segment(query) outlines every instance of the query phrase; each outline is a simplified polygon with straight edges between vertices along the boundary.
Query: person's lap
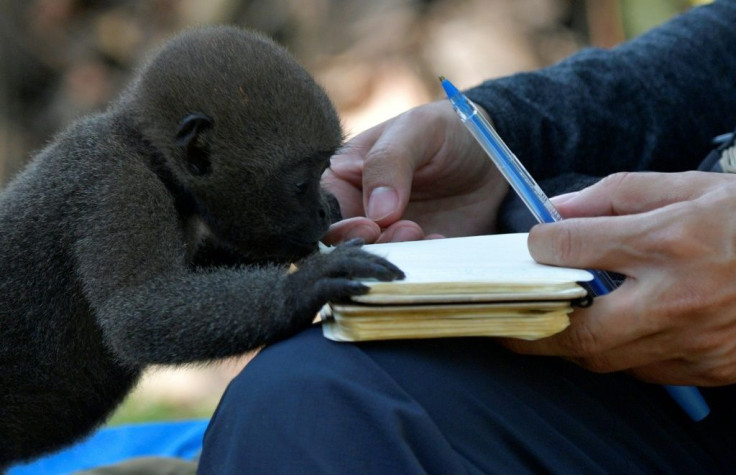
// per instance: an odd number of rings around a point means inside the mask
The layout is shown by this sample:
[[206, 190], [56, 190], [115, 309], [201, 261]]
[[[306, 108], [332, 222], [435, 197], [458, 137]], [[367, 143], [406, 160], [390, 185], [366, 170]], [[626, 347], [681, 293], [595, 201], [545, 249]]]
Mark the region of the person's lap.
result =
[[724, 440], [727, 427], [695, 426], [658, 386], [638, 382], [622, 374], [595, 375], [559, 359], [515, 355], [482, 338], [390, 341], [354, 344], [332, 342], [323, 338], [317, 327], [263, 350], [231, 383], [206, 433], [199, 473], [257, 472], [278, 473], [399, 473], [637, 472], [704, 473], [719, 471], [708, 447]]

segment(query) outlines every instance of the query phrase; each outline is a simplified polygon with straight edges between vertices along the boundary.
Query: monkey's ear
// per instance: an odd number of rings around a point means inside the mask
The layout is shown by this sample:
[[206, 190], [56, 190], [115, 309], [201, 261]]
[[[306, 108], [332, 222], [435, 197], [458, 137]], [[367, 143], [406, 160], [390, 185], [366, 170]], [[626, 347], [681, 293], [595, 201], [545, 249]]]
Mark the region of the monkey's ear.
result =
[[175, 144], [181, 148], [184, 161], [189, 171], [193, 174], [199, 176], [208, 174], [211, 170], [211, 162], [209, 156], [209, 143], [205, 138], [203, 132], [212, 127], [213, 123], [212, 119], [208, 116], [202, 113], [194, 113], [185, 117], [180, 123], [175, 138]]

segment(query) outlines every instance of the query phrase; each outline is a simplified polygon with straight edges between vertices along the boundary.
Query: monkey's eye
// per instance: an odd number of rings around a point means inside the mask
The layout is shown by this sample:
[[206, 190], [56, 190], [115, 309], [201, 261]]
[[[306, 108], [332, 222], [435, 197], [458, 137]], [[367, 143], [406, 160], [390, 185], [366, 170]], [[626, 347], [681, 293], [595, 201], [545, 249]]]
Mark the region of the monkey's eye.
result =
[[309, 183], [308, 181], [304, 181], [296, 184], [296, 190], [297, 194], [301, 195], [305, 194], [309, 187]]

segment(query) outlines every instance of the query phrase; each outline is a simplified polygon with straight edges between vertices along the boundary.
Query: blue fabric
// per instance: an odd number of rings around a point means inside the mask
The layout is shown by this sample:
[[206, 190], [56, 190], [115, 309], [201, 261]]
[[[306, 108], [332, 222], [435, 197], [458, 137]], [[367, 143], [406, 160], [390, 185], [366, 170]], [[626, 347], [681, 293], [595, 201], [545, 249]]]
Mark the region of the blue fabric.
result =
[[734, 388], [717, 388], [726, 404], [714, 404], [713, 418], [704, 425], [693, 423], [658, 385], [647, 384], [622, 374], [595, 374], [560, 359], [515, 355], [485, 338], [464, 338], [371, 342], [356, 344], [338, 343], [325, 339], [318, 327], [262, 350], [229, 385], [207, 431], [199, 467], [201, 475], [220, 475], [248, 473], [318, 475], [340, 474], [587, 473], [725, 473], [736, 465], [733, 410]]
[[208, 423], [206, 419], [189, 421], [136, 424], [105, 428], [100, 430], [87, 439], [62, 451], [44, 457], [31, 463], [17, 466], [9, 470], [8, 475], [68, 474], [72, 472], [120, 462], [131, 458], [147, 456], [167, 456], [191, 460], [198, 456], [201, 450], [203, 435]]

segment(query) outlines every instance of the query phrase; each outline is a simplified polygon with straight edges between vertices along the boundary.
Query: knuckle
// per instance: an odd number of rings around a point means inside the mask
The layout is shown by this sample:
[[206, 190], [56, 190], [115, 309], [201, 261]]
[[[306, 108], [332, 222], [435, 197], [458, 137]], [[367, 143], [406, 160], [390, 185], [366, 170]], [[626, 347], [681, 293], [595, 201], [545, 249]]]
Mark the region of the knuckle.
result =
[[736, 345], [731, 331], [718, 331], [694, 336], [688, 339], [688, 345], [681, 354], [680, 361], [691, 369], [691, 373], [697, 376], [697, 384], [705, 386], [718, 386], [736, 383]]
[[[406, 124], [422, 124], [427, 130], [431, 136], [436, 133], [441, 132], [445, 129], [444, 115], [436, 113], [437, 103], [431, 103], [421, 107], [417, 107], [409, 109], [400, 114], [399, 119]], [[446, 115], [452, 121], [457, 120], [455, 113]]]
[[528, 244], [530, 253], [533, 259], [541, 263], [557, 265], [567, 262], [573, 250], [570, 241], [572, 238], [569, 228], [570, 220], [553, 226], [542, 225], [533, 227], [530, 231]]
[[[697, 285], [688, 287], [682, 286], [675, 286], [669, 293], [658, 292], [659, 295], [667, 295], [667, 299], [659, 303], [659, 307], [653, 315], [653, 321], [672, 327], [679, 327], [681, 331], [691, 326], [694, 319], [704, 318], [710, 315], [717, 315], [722, 308], [718, 301], [714, 300], [713, 292]], [[690, 336], [686, 346], [692, 351], [707, 351], [713, 347], [712, 334], [700, 334]]]
[[[576, 262], [580, 248], [577, 237], [576, 228], [574, 220], [569, 220], [558, 226], [557, 225], [554, 233], [544, 240], [550, 244], [540, 249], [542, 252], [535, 253], [535, 257], [539, 257], [541, 262], [559, 265], [572, 264]], [[544, 252], [545, 247], [552, 254], [548, 255]]]
[[401, 163], [402, 159], [407, 156], [407, 150], [400, 144], [389, 141], [384, 141], [370, 149], [365, 157], [364, 175], [369, 175], [383, 176], [391, 173], [397, 164]]
[[637, 198], [629, 192], [626, 192], [627, 188], [631, 188], [630, 182], [634, 177], [633, 173], [624, 171], [625, 172], [618, 172], [604, 177], [599, 183], [607, 192], [609, 196], [615, 197], [612, 203], [611, 213], [615, 215], [622, 214], [619, 210], [621, 208], [628, 209], [630, 206], [629, 201]]
[[688, 340], [688, 345], [684, 355], [688, 358], [698, 359], [718, 354], [723, 346], [723, 343], [718, 335], [709, 333], [705, 334], [692, 335]]
[[605, 186], [614, 190], [618, 189], [625, 185], [627, 181], [631, 179], [632, 173], [627, 171], [623, 171], [614, 173], [603, 178], [600, 182], [602, 186]]
[[574, 243], [575, 239], [575, 235], [573, 231], [574, 223], [570, 223], [569, 226], [564, 227], [553, 242], [554, 248], [557, 255], [562, 262], [569, 262], [573, 261], [579, 247]]
[[670, 207], [671, 213], [677, 212], [682, 219], [672, 218], [670, 223], [666, 226], [654, 231], [649, 241], [651, 250], [666, 260], [681, 259], [689, 259], [698, 257], [713, 251], [708, 249], [707, 242], [702, 239], [702, 223], [687, 217], [702, 215], [702, 211], [689, 202], [682, 202]]

